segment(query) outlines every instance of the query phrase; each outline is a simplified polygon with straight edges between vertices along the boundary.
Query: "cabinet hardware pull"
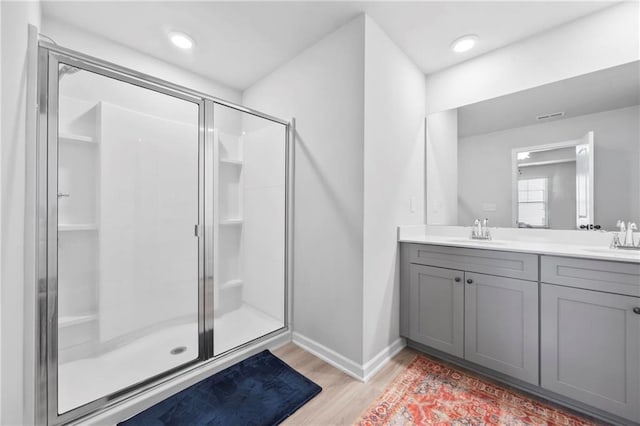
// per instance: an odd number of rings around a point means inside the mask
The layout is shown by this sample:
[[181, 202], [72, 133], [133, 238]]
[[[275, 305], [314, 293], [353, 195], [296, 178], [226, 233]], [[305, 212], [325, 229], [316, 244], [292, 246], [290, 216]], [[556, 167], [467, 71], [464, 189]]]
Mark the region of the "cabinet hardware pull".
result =
[[640, 315], [640, 307], [634, 307], [633, 310], [634, 313]]
[[461, 280], [461, 278], [459, 277], [455, 277], [454, 280], [456, 282], [460, 282]]
[[465, 281], [469, 284], [472, 284], [473, 282], [473, 280], [472, 279], [468, 279]]

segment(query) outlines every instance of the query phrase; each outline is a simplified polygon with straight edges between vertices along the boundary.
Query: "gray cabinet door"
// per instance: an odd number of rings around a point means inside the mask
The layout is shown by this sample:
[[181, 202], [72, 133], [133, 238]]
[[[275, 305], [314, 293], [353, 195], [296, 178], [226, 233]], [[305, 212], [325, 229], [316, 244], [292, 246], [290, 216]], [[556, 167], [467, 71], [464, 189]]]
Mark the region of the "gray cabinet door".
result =
[[539, 385], [538, 365], [538, 284], [534, 282], [466, 272], [465, 280], [465, 359], [535, 385]]
[[463, 272], [454, 270], [410, 264], [409, 334], [409, 339], [459, 357], [463, 357], [464, 313], [464, 295]]
[[640, 422], [640, 314], [634, 313], [634, 308], [640, 307], [640, 298], [546, 284], [542, 284], [541, 295], [541, 371], [542, 387], [636, 422]]

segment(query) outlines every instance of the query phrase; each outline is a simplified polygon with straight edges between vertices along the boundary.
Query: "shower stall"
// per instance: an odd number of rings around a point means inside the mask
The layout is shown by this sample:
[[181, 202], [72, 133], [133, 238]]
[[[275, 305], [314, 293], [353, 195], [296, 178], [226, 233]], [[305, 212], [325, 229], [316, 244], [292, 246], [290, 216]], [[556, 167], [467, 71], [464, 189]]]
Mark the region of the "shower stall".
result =
[[71, 421], [134, 395], [182, 372], [226, 357], [236, 351], [288, 331], [288, 296], [292, 151], [289, 122], [47, 43], [39, 43], [38, 86], [39, 111], [38, 156], [38, 242], [39, 381], [38, 416], [42, 423], [53, 425]]

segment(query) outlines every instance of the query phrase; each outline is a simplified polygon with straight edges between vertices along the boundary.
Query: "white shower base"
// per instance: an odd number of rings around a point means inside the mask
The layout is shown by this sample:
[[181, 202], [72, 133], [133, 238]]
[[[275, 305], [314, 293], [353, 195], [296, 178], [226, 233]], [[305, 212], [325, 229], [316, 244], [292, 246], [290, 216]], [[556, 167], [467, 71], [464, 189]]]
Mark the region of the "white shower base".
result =
[[238, 309], [227, 313], [219, 317], [214, 319], [214, 351], [215, 355], [221, 354], [242, 344], [262, 336], [283, 327], [283, 322], [274, 318], [255, 308], [249, 305], [244, 304]]
[[[96, 356], [60, 364], [58, 374], [58, 402], [59, 412], [63, 413], [77, 407], [110, 394], [158, 374], [196, 359], [198, 355], [198, 330], [196, 322], [170, 327], [157, 331], [116, 349]], [[214, 322], [214, 350], [216, 355], [283, 327], [284, 323], [248, 305], [244, 304], [238, 309], [216, 318]], [[176, 355], [170, 354], [171, 349], [185, 345], [186, 351]]]

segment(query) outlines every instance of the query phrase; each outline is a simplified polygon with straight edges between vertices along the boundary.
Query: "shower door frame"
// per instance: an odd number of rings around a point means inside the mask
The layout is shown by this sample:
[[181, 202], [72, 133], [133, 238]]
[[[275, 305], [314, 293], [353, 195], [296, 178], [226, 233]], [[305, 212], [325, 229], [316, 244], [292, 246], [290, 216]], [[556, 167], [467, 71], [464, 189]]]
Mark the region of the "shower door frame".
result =
[[[36, 294], [36, 393], [35, 404], [36, 424], [53, 426], [72, 422], [106, 409], [172, 379], [226, 357], [243, 348], [289, 331], [291, 308], [290, 280], [292, 276], [293, 156], [293, 121], [288, 121], [141, 73], [41, 40], [38, 44], [37, 107], [38, 112], [36, 162], [37, 166], [36, 269], [37, 273]], [[198, 220], [194, 231], [198, 244], [198, 358], [166, 371], [58, 415], [58, 264], [58, 216], [57, 208], [59, 64], [67, 64], [77, 68], [190, 102], [198, 105]], [[283, 327], [245, 343], [220, 355], [214, 356], [213, 245], [213, 219], [213, 186], [218, 183], [213, 181], [214, 156], [213, 141], [214, 110], [215, 103], [271, 121], [285, 126], [285, 182], [284, 297]]]

